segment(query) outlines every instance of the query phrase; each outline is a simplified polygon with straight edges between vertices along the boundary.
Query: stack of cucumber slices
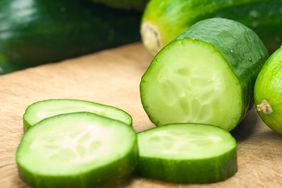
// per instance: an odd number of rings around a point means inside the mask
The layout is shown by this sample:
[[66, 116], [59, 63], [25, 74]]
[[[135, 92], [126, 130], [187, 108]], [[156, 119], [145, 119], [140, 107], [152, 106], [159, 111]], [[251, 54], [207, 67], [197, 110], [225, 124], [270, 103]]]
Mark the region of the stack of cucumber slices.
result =
[[23, 180], [33, 187], [47, 188], [60, 187], [68, 188], [79, 187], [85, 188], [100, 186], [117, 181], [117, 183], [132, 173], [136, 166], [138, 157], [137, 140], [137, 136], [131, 125], [131, 117], [125, 112], [119, 109], [113, 107], [86, 101], [65, 99], [47, 100], [35, 103], [28, 107], [23, 117], [25, 133], [19, 146], [16, 154], [19, 173]]

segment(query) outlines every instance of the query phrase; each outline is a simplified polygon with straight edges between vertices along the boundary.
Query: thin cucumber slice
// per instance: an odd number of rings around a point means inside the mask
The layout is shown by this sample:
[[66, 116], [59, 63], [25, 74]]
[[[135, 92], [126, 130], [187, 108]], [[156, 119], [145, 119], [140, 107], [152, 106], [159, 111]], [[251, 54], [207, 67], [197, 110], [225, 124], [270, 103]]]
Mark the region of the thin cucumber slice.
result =
[[180, 183], [210, 183], [224, 180], [230, 177], [236, 173], [237, 169], [236, 146], [236, 142], [230, 133], [220, 128], [208, 125], [192, 124], [172, 124], [165, 126], [156, 128], [142, 132], [138, 134], [139, 160], [137, 168], [137, 173], [145, 177], [166, 181]]
[[118, 120], [128, 125], [132, 125], [132, 119], [130, 115], [124, 111], [115, 107], [110, 106], [92, 102], [74, 99], [48, 99], [50, 100], [45, 100], [33, 103], [26, 110], [23, 116], [24, 128], [25, 131], [37, 123], [46, 118], [57, 115], [62, 114], [78, 112], [88, 112], [95, 113], [99, 115]]
[[208, 124], [220, 127], [230, 131], [236, 127], [252, 105], [253, 86], [257, 75], [265, 60], [268, 56], [267, 51], [262, 42], [254, 32], [245, 26], [235, 21], [219, 18], [214, 18], [199, 22], [166, 46], [156, 55], [148, 69], [143, 76], [140, 85], [141, 100], [144, 108], [150, 119], [158, 126], [174, 123], [199, 123]]
[[137, 138], [136, 134], [132, 128], [124, 123], [103, 117], [92, 113], [82, 112], [76, 113], [60, 115], [45, 119], [25, 133], [17, 150], [16, 156], [16, 160], [20, 175], [24, 181], [33, 187], [48, 188], [53, 188], [57, 187], [64, 188], [91, 188], [107, 182], [117, 181], [129, 175], [133, 170], [137, 163], [138, 152], [137, 147]]

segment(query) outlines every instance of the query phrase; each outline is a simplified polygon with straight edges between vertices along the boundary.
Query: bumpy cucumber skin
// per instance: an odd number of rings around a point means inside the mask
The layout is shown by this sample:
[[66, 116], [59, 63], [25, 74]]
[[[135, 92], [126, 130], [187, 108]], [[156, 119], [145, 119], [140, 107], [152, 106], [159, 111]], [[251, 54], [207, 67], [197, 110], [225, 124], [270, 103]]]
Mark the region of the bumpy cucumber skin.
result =
[[93, 0], [95, 3], [99, 3], [116, 8], [128, 10], [129, 9], [140, 10], [140, 11], [144, 9], [146, 4], [148, 0]]
[[[256, 80], [254, 94], [255, 98], [255, 102], [259, 115], [262, 119], [270, 128], [278, 133], [282, 134], [282, 92], [281, 88], [282, 72], [282, 47], [276, 51], [267, 61], [263, 67]], [[259, 109], [259, 105], [263, 104], [263, 100], [267, 102], [270, 108], [269, 110], [264, 112], [263, 109]]]
[[146, 23], [150, 23], [156, 28], [159, 35], [161, 47], [166, 45], [170, 41], [188, 29], [195, 23], [203, 19], [214, 17], [222, 17], [236, 20], [246, 25], [257, 32], [270, 52], [271, 52], [278, 48], [282, 41], [282, 19], [281, 21], [282, 14], [281, 10], [282, 6], [282, 2], [278, 0], [204, 0], [199, 1], [195, 0], [186, 1], [180, 0], [151, 0], [146, 7], [142, 20], [142, 26]]
[[[23, 118], [24, 132], [25, 132], [34, 125], [30, 123], [26, 117], [29, 112], [29, 109], [33, 107], [32, 106], [37, 104], [40, 103], [56, 101], [70, 101], [86, 103], [93, 104], [95, 106], [99, 106], [103, 108], [108, 108], [117, 109], [115, 110], [120, 111], [128, 116], [129, 119], [128, 122], [121, 122], [127, 124], [130, 126], [132, 126], [132, 120], [133, 122], [131, 115], [129, 114], [125, 111], [121, 109], [117, 108], [116, 107], [102, 104], [89, 101], [87, 101], [76, 99], [48, 99], [46, 100], [40, 101], [33, 103], [27, 107], [23, 116]], [[115, 119], [113, 120], [120, 121], [116, 119]], [[61, 114], [65, 114], [67, 113], [63, 113]], [[111, 119], [113, 119], [114, 118], [109, 118]], [[95, 114], [97, 114], [96, 112]], [[106, 117], [108, 118], [110, 117]]]
[[[109, 185], [115, 185], [123, 182], [126, 177], [130, 176], [133, 171], [137, 165], [138, 155], [137, 137], [134, 133], [134, 143], [132, 147], [129, 152], [120, 157], [119, 159], [109, 164], [100, 167], [92, 171], [88, 171], [77, 174], [54, 176], [42, 175], [35, 175], [27, 169], [23, 167], [19, 164], [18, 160], [16, 160], [18, 169], [19, 176], [30, 186], [36, 188], [75, 188], [81, 188], [106, 187]], [[70, 115], [83, 115], [94, 116], [116, 122], [125, 125], [124, 123], [91, 113], [85, 112], [77, 112], [79, 113], [65, 114], [59, 115], [48, 118], [38, 123], [36, 126], [40, 126], [41, 122], [46, 121], [52, 120], [52, 118], [57, 118]], [[18, 156], [18, 151], [22, 143], [22, 141], [18, 147], [16, 156]], [[29, 132], [25, 133], [29, 135]], [[131, 128], [126, 125], [126, 127]]]
[[[172, 159], [169, 162], [168, 159], [153, 158], [140, 155], [137, 167], [135, 173], [141, 176], [170, 182], [179, 183], [198, 183], [202, 184], [223, 181], [229, 178], [235, 174], [238, 170], [237, 163], [237, 148], [235, 144], [235, 147], [229, 151], [213, 160], [212, 162], [210, 158], [195, 160], [178, 160]], [[151, 130], [147, 130], [138, 134], [142, 134], [142, 133]], [[235, 138], [233, 143], [236, 143]], [[181, 125], [184, 126], [190, 126], [188, 125]]]
[[0, 1], [0, 66], [4, 66], [2, 73], [6, 73], [14, 70], [46, 63], [56, 62], [65, 59], [111, 47], [139, 40], [139, 34], [138, 30], [139, 26], [140, 14], [132, 11], [124, 11], [116, 10], [86, 1], [68, 0], [62, 0], [55, 3], [48, 0], [17, 0], [13, 1], [7, 0]]
[[253, 91], [254, 85], [256, 78], [264, 63], [268, 57], [268, 52], [264, 45], [256, 33], [247, 27], [235, 21], [230, 20], [222, 18], [213, 18], [201, 21], [195, 24], [187, 31], [175, 39], [178, 40], [185, 40], [185, 38], [189, 38], [194, 40], [198, 40], [209, 43], [217, 49], [222, 55], [238, 79], [241, 85], [242, 91], [242, 96], [243, 106], [241, 119], [239, 121], [243, 118], [247, 111], [247, 110], [251, 108], [253, 104]]

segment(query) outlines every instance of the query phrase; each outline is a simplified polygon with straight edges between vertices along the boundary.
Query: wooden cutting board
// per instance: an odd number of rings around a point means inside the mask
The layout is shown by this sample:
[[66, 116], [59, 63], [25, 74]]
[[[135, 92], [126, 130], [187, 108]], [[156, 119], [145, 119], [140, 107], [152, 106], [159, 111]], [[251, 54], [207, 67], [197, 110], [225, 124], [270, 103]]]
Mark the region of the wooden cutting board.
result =
[[[53, 98], [76, 98], [94, 101], [112, 105], [119, 107], [127, 111], [133, 116], [134, 122], [134, 128], [139, 131], [149, 128], [153, 126], [147, 117], [141, 105], [139, 97], [139, 80], [149, 64], [152, 57], [144, 49], [141, 44], [134, 44], [115, 49], [109, 50], [75, 59], [65, 61], [60, 63], [47, 65], [18, 72], [0, 77], [0, 188], [24, 188], [28, 186], [19, 179], [15, 162], [15, 151], [22, 135], [22, 115], [27, 105], [38, 100]], [[235, 176], [223, 182], [206, 185], [180, 185], [172, 184], [135, 177], [132, 178], [125, 187], [128, 188], [165, 188], [198, 187], [243, 188], [247, 187], [254, 188], [264, 187], [275, 188], [282, 188], [282, 137], [272, 131], [261, 122], [254, 111], [251, 111], [247, 117], [233, 133], [239, 143], [238, 150], [238, 160], [239, 170]]]

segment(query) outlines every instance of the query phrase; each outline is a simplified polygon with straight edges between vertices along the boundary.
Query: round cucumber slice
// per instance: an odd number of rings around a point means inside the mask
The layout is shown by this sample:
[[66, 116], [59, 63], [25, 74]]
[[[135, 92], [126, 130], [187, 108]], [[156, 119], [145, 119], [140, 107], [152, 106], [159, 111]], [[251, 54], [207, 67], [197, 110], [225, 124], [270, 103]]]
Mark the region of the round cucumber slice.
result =
[[177, 40], [170, 44], [169, 48], [163, 49], [158, 55], [154, 63], [149, 69], [142, 79], [141, 88], [141, 95], [145, 110], [149, 115], [151, 120], [157, 125], [162, 125], [170, 123], [184, 123], [188, 122], [201, 123], [206, 123], [223, 127], [228, 130], [232, 129], [240, 119], [242, 111], [242, 95], [240, 85], [238, 80], [220, 53], [212, 46], [208, 44], [197, 40], [186, 39], [184, 40]]
[[200, 123], [214, 125], [225, 129], [229, 131], [235, 128], [244, 116], [252, 104], [253, 89], [255, 80], [259, 71], [268, 55], [266, 50], [258, 36], [251, 30], [245, 26], [235, 21], [219, 18], [214, 18], [201, 21], [194, 25], [186, 32], [181, 35], [171, 42], [158, 53], [143, 76], [140, 85], [141, 100], [144, 108], [150, 119], [158, 126], [174, 123]]
[[130, 115], [124, 111], [115, 107], [97, 103], [86, 101], [74, 99], [48, 99], [50, 100], [45, 100], [33, 103], [26, 110], [23, 116], [24, 128], [25, 131], [37, 123], [46, 118], [57, 115], [62, 114], [78, 112], [89, 112], [97, 114], [109, 118], [118, 120], [122, 122], [131, 126], [132, 124], [132, 119]]
[[270, 128], [279, 133], [282, 134], [282, 76], [282, 48], [280, 48], [269, 58], [263, 67], [256, 81], [254, 94], [255, 96], [255, 102], [258, 113], [262, 119]]
[[25, 133], [17, 150], [16, 156], [16, 160], [20, 175], [24, 181], [33, 187], [48, 188], [58, 187], [71, 188], [88, 188], [107, 183], [121, 180], [132, 172], [137, 163], [138, 152], [137, 147], [137, 136], [132, 128], [124, 123], [86, 112], [76, 113], [60, 115], [45, 119]]
[[207, 125], [193, 124], [172, 124], [165, 126], [156, 128], [142, 132], [138, 134], [139, 158], [137, 169], [137, 173], [145, 177], [179, 183], [210, 183], [224, 180], [235, 174], [237, 170], [236, 147], [236, 142], [229, 132], [217, 127]]

